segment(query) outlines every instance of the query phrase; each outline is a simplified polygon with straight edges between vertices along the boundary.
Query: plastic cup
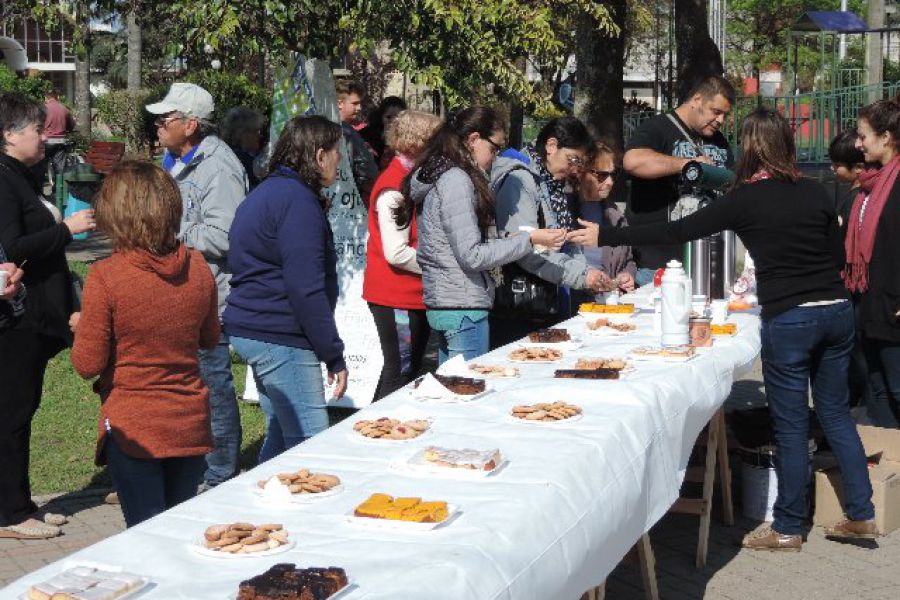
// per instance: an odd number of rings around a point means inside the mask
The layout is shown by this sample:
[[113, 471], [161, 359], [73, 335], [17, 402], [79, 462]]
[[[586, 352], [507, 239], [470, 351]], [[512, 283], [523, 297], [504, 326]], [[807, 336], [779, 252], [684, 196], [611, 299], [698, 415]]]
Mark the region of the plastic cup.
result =
[[717, 325], [721, 325], [726, 323], [728, 314], [728, 300], [713, 300], [711, 304], [711, 323]]

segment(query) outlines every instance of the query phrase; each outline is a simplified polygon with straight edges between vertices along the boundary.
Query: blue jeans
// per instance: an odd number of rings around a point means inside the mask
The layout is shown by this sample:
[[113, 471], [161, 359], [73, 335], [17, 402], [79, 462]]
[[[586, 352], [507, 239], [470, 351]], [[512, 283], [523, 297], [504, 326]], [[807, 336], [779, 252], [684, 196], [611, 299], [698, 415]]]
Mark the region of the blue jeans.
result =
[[237, 399], [234, 387], [228, 337], [223, 334], [216, 348], [209, 350], [200, 350], [198, 356], [201, 376], [209, 391], [209, 401], [214, 450], [206, 456], [207, 467], [204, 477], [205, 484], [213, 487], [237, 475], [239, 471], [239, 457], [242, 434], [240, 417]]
[[868, 371], [868, 379], [871, 392], [867, 400], [867, 414], [874, 426], [896, 429], [900, 427], [900, 344], [892, 342], [870, 338], [864, 338], [862, 344]]
[[107, 435], [104, 447], [108, 468], [116, 489], [127, 526], [132, 527], [178, 504], [195, 496], [206, 465], [203, 455], [157, 459], [140, 459], [129, 456], [121, 451], [111, 435]]
[[837, 459], [842, 474], [846, 515], [853, 520], [866, 520], [874, 517], [874, 509], [871, 501], [872, 491], [863, 447], [849, 411], [848, 392], [848, 366], [855, 335], [853, 314], [850, 301], [836, 304], [812, 307], [797, 307], [762, 322], [762, 366], [767, 400], [774, 424], [777, 445], [775, 464], [778, 481], [778, 493], [774, 508], [774, 529], [782, 534], [791, 535], [801, 534], [807, 510], [806, 495], [809, 470], [808, 441], [808, 388], [811, 380], [815, 409], [827, 439]]
[[328, 428], [329, 424], [320, 362], [312, 350], [279, 345], [235, 336], [231, 338], [234, 347], [251, 368], [259, 394], [260, 405], [266, 416], [267, 431], [259, 456], [259, 463], [266, 461]]
[[641, 287], [652, 282], [655, 275], [657, 269], [643, 268], [643, 267], [637, 269], [635, 277], [635, 287]]
[[458, 355], [462, 355], [467, 361], [487, 353], [489, 349], [489, 319], [485, 318], [478, 321], [473, 321], [467, 317], [463, 317], [459, 328], [441, 331], [437, 331], [439, 344], [438, 355], [439, 365], [451, 358]]

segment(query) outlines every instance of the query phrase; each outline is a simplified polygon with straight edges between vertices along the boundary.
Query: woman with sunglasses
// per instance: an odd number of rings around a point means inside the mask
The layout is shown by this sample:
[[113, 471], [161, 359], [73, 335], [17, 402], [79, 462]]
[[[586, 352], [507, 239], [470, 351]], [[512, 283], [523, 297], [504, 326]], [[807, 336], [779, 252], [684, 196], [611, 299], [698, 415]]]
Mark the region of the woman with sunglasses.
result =
[[[534, 146], [524, 149], [530, 164], [509, 158], [497, 158], [491, 170], [491, 187], [495, 195], [498, 231], [505, 234], [543, 227], [571, 230], [575, 224], [566, 187], [567, 180], [578, 175], [592, 154], [593, 140], [583, 123], [574, 117], [561, 117], [549, 121], [539, 132]], [[533, 253], [504, 268], [504, 287], [499, 290], [497, 301], [491, 315], [491, 347], [495, 348], [512, 342], [537, 329], [555, 324], [570, 315], [568, 304], [553, 286], [594, 292], [607, 291], [614, 286], [601, 270], [589, 266], [580, 248], [570, 244], [555, 252]], [[526, 299], [511, 286], [522, 287], [522, 280], [530, 287], [541, 290], [541, 297]]]
[[[620, 173], [616, 168], [617, 154], [610, 146], [603, 142], [596, 142], [594, 149], [594, 158], [581, 173], [578, 180], [578, 210], [580, 218], [606, 226], [617, 228], [628, 226], [627, 220], [609, 196]], [[602, 271], [615, 282], [617, 289], [625, 294], [635, 289], [635, 277], [637, 268], [631, 246], [606, 246], [584, 249], [584, 254], [589, 265]]]
[[569, 234], [569, 240], [586, 245], [609, 244], [680, 244], [725, 230], [735, 231], [755, 260], [761, 313], [761, 357], [766, 396], [775, 431], [778, 492], [774, 507], [774, 523], [765, 523], [743, 539], [743, 548], [773, 551], [800, 551], [803, 541], [809, 461], [808, 447], [810, 383], [816, 413], [839, 466], [843, 482], [845, 518], [825, 531], [826, 536], [840, 539], [873, 538], [877, 535], [867, 459], [848, 404], [848, 366], [855, 338], [854, 313], [841, 277], [844, 257], [835, 205], [821, 184], [801, 176], [796, 167], [795, 135], [783, 115], [768, 109], [759, 109], [744, 119], [740, 135], [742, 154], [737, 167], [735, 186], [727, 196], [682, 219], [666, 223], [621, 228], [603, 227], [581, 220], [585, 228]]

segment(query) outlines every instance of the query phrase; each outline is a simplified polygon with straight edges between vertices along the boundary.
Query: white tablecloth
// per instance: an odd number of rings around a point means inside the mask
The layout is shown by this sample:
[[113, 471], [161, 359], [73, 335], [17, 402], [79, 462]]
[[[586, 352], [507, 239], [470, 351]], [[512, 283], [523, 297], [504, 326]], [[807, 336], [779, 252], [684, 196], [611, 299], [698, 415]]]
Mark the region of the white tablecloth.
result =
[[[521, 378], [490, 381], [496, 391], [467, 404], [421, 403], [404, 389], [265, 464], [151, 520], [23, 577], [1, 592], [1, 598], [13, 598], [67, 566], [84, 561], [117, 566], [152, 578], [157, 586], [143, 597], [167, 599], [233, 599], [239, 582], [281, 561], [305, 566], [342, 566], [358, 587], [348, 598], [403, 600], [476, 599], [571, 600], [603, 580], [637, 539], [665, 514], [678, 495], [688, 457], [698, 434], [728, 395], [734, 379], [749, 371], [760, 350], [758, 317], [733, 315], [740, 328], [736, 337], [719, 338], [693, 360], [679, 364], [637, 363], [637, 369], [620, 381], [553, 380], [553, 370], [573, 364], [577, 356], [621, 356], [632, 347], [654, 342], [649, 314], [638, 315], [639, 332], [617, 339], [587, 336], [583, 319], [575, 318], [566, 326], [588, 344], [565, 355], [562, 365], [519, 365]], [[460, 507], [462, 513], [450, 523], [428, 532], [399, 532], [348, 522], [347, 513], [373, 492], [447, 501]], [[292, 550], [276, 556], [229, 560], [199, 556], [187, 547], [208, 525], [237, 521], [283, 523], [297, 544]], [[510, 463], [500, 472], [482, 480], [462, 480], [404, 473], [392, 466], [428, 443], [454, 447], [499, 448]], [[249, 491], [256, 481], [276, 473], [303, 467], [340, 476], [344, 492], [294, 509], [271, 509]], [[408, 443], [391, 445], [358, 439], [351, 426], [358, 418], [376, 418], [409, 407], [435, 418], [430, 434]], [[512, 404], [559, 400], [580, 404], [585, 416], [572, 423], [544, 426], [512, 421], [507, 415]], [[502, 363], [509, 347], [478, 359], [478, 363]]]

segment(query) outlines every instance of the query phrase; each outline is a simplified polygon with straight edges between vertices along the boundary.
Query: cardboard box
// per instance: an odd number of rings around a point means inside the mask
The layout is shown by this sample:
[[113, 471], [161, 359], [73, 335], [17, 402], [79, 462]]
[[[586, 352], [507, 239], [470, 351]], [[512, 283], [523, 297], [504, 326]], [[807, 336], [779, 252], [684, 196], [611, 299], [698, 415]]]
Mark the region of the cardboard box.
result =
[[[869, 474], [873, 489], [873, 503], [875, 507], [876, 524], [880, 534], [886, 535], [900, 527], [900, 430], [888, 429], [861, 425], [857, 428], [869, 461]], [[835, 467], [816, 471], [816, 508], [813, 523], [818, 526], [828, 526], [834, 524], [843, 518], [843, 488], [839, 469]]]

